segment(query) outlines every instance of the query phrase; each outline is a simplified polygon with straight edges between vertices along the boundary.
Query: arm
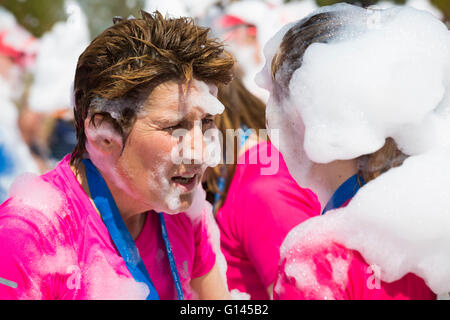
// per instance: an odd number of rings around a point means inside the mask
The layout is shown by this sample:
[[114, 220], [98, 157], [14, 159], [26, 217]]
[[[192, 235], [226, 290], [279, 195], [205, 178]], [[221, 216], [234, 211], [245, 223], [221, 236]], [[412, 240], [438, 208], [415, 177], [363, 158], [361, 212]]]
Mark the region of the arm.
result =
[[335, 243], [329, 244], [325, 243], [313, 247], [300, 243], [294, 245], [297, 249], [292, 251], [282, 258], [280, 270], [275, 286], [275, 299], [315, 300], [329, 299], [350, 300], [396, 300], [435, 299], [435, 295], [425, 284], [424, 280], [412, 274], [408, 274], [399, 280], [389, 283], [383, 281], [379, 278], [381, 270], [368, 265], [360, 254]]
[[227, 288], [224, 280], [219, 271], [219, 266], [218, 268], [217, 262], [212, 269], [206, 274], [200, 277], [195, 278], [191, 280], [191, 286], [198, 295], [198, 299], [203, 300], [231, 300], [231, 296]]
[[311, 245], [299, 239], [284, 256], [281, 257], [281, 262], [278, 276], [275, 284], [274, 299], [279, 300], [348, 300], [356, 298], [350, 292], [349, 288], [355, 285], [355, 274], [351, 274], [349, 267], [353, 259], [351, 251], [341, 246], [326, 241], [315, 243]]

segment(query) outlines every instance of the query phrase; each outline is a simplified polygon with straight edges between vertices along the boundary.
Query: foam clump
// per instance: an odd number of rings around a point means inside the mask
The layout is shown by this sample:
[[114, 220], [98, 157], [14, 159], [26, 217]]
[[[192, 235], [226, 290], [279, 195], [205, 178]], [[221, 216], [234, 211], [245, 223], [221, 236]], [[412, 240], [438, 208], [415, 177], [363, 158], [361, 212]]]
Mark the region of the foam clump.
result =
[[109, 263], [105, 256], [101, 253], [97, 253], [94, 258], [93, 262], [83, 273], [83, 281], [86, 281], [87, 290], [89, 294], [88, 299], [93, 300], [145, 300], [150, 292], [149, 288], [144, 282], [138, 282], [134, 279], [118, 273]]
[[[397, 7], [385, 10], [367, 10], [342, 4], [323, 8], [319, 12], [333, 12], [342, 18], [342, 24], [327, 43], [315, 43], [306, 48], [301, 67], [294, 71], [289, 84], [289, 95], [278, 100], [272, 97], [268, 104], [268, 121], [270, 129], [280, 129], [280, 149], [285, 157], [290, 171], [299, 184], [318, 192], [323, 182], [309, 183], [311, 169], [320, 163], [351, 159], [377, 151], [384, 145], [386, 138], [393, 137], [402, 152], [409, 156], [401, 166], [390, 170], [362, 187], [348, 206], [309, 220], [293, 229], [282, 246], [281, 257], [287, 261], [299, 251], [321, 246], [325, 241], [332, 241], [360, 252], [368, 264], [379, 266], [382, 281], [392, 282], [411, 272], [422, 278], [435, 293], [450, 292], [450, 254], [448, 250], [450, 243], [450, 200], [448, 193], [450, 177], [447, 167], [450, 162], [450, 33], [444, 24], [428, 13], [409, 8]], [[273, 92], [274, 88], [269, 74], [271, 61], [288, 28], [283, 28], [265, 48], [267, 63], [259, 78], [259, 83]], [[287, 266], [286, 271], [296, 279], [296, 283], [314, 283], [314, 273], [307, 268], [301, 268], [298, 260], [296, 265]], [[347, 280], [338, 276], [335, 281], [343, 283]], [[280, 77], [293, 70], [282, 70]], [[336, 268], [345, 269], [343, 262]]]
[[[310, 159], [318, 163], [326, 163], [334, 160], [351, 159], [361, 155], [371, 153], [382, 147], [386, 138], [391, 137], [396, 140], [400, 148], [410, 154], [417, 151], [416, 139], [406, 139], [402, 133], [406, 126], [413, 126], [417, 129], [422, 129], [419, 124], [425, 123], [428, 116], [437, 110], [446, 93], [450, 60], [450, 35], [445, 25], [427, 13], [407, 8], [397, 8], [381, 11], [373, 11], [371, 18], [366, 10], [352, 8], [350, 19], [361, 21], [344, 28], [336, 39], [326, 43], [313, 43], [305, 52], [302, 65], [293, 75], [290, 84], [291, 101], [294, 101], [306, 125], [304, 148]], [[349, 17], [343, 15], [344, 24]], [[400, 134], [403, 139], [396, 139]]]
[[20, 207], [30, 207], [45, 215], [50, 221], [55, 222], [58, 216], [63, 218], [65, 214], [64, 205], [65, 205], [63, 195], [51, 185], [35, 174], [30, 173], [26, 173], [19, 176], [12, 185], [9, 192], [9, 195], [16, 204]]
[[68, 17], [67, 21], [56, 23], [51, 30], [44, 34], [41, 39], [34, 72], [34, 81], [31, 87], [29, 100], [30, 108], [37, 112], [53, 112], [60, 109], [68, 108], [72, 105], [71, 96], [72, 85], [75, 73], [78, 57], [89, 43], [90, 36], [88, 28], [87, 18], [79, 5], [74, 1], [70, 0], [65, 2], [65, 12]]
[[234, 289], [230, 291], [230, 294], [232, 298], [232, 300], [250, 300], [250, 294], [243, 292], [242, 292], [237, 289]]
[[338, 229], [343, 231], [345, 225], [353, 230], [350, 234], [338, 233], [337, 238], [348, 247], [357, 249], [364, 257], [369, 264], [375, 264], [381, 266], [381, 278], [388, 282], [394, 281], [411, 272], [426, 280], [429, 287], [436, 293], [442, 293], [450, 290], [450, 276], [448, 272], [450, 265], [450, 255], [447, 248], [450, 243], [450, 216], [449, 197], [445, 187], [450, 181], [450, 173], [445, 169], [449, 162], [450, 154], [449, 150], [432, 152], [407, 159], [401, 167], [391, 170], [368, 184], [360, 190], [348, 207], [337, 210], [342, 226]]

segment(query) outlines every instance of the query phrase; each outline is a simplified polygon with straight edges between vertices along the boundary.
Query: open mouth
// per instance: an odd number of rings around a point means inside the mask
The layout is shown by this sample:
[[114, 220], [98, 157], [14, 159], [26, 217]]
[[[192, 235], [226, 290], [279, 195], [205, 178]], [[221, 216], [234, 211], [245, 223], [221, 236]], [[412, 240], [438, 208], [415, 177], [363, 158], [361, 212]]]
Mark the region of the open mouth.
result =
[[199, 175], [197, 174], [191, 174], [193, 175], [183, 176], [175, 176], [171, 178], [172, 181], [184, 187], [189, 190], [193, 188], [196, 184], [197, 179]]

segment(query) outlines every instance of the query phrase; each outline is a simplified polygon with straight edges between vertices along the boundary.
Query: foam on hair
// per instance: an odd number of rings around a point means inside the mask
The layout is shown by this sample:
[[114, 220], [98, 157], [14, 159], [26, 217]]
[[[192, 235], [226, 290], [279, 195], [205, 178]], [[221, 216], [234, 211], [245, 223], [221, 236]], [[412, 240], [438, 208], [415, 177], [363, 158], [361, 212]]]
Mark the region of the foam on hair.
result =
[[[326, 181], [313, 180], [311, 171], [317, 163], [329, 163], [336, 160], [354, 159], [377, 151], [385, 144], [386, 140], [392, 138], [404, 155], [410, 155], [401, 166], [388, 170], [361, 188], [348, 206], [309, 220], [292, 230], [282, 246], [281, 257], [289, 262], [293, 252], [320, 245], [325, 241], [333, 241], [360, 252], [369, 265], [378, 265], [381, 270], [381, 279], [388, 282], [395, 281], [411, 271], [423, 279], [436, 294], [450, 291], [450, 255], [447, 248], [450, 242], [450, 199], [448, 195], [450, 152], [450, 33], [444, 24], [426, 12], [400, 7], [384, 10], [367, 10], [342, 4], [320, 10], [293, 27], [281, 31], [265, 51], [276, 55], [286, 38], [312, 35], [312, 40], [323, 38], [320, 34], [313, 34], [316, 29], [306, 30], [301, 26], [316, 23], [326, 41], [311, 41], [302, 54], [295, 57], [296, 52], [278, 52], [280, 60], [268, 58], [267, 65], [275, 61], [276, 69], [266, 67], [262, 82], [272, 93], [267, 112], [269, 128], [280, 131], [280, 149], [293, 176], [299, 184], [320, 193]], [[290, 267], [286, 270], [300, 283], [312, 275], [307, 269]], [[297, 266], [309, 261], [295, 261]], [[288, 88], [278, 89], [287, 83]], [[320, 14], [325, 20], [317, 19]]]

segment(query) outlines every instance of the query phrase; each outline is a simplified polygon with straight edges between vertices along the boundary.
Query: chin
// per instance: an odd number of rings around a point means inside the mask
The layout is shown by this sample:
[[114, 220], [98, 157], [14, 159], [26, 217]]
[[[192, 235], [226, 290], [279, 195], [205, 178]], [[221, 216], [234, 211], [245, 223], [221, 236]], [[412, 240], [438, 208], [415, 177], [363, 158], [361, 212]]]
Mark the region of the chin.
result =
[[193, 200], [193, 198], [191, 197], [187, 197], [190, 199], [186, 199], [186, 197], [181, 196], [180, 198], [175, 201], [173, 201], [170, 203], [166, 203], [163, 210], [160, 210], [167, 214], [174, 215], [179, 213], [184, 212], [189, 209], [192, 204]]

